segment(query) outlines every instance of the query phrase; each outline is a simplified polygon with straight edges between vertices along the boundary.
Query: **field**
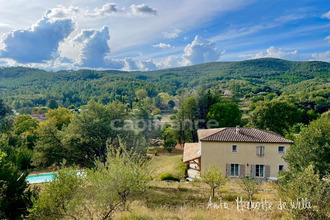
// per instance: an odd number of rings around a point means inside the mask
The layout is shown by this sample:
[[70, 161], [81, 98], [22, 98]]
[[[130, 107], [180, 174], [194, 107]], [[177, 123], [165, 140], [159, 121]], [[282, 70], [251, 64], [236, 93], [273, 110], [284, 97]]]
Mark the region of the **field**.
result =
[[[266, 200], [273, 203], [273, 210], [260, 209], [251, 211], [246, 209], [238, 211], [237, 206], [236, 199], [242, 197], [243, 201], [247, 201], [247, 197], [236, 182], [228, 182], [221, 190], [216, 192], [216, 201], [213, 202], [212, 208], [208, 208], [209, 202], [210, 190], [206, 184], [195, 182], [186, 182], [160, 181], [159, 175], [163, 173], [170, 173], [174, 176], [180, 176], [180, 166], [182, 155], [182, 150], [176, 149], [171, 153], [167, 153], [161, 148], [153, 148], [148, 151], [151, 153], [158, 151], [158, 156], [153, 156], [149, 166], [151, 169], [153, 180], [150, 184], [150, 189], [146, 193], [139, 197], [133, 202], [129, 204], [128, 211], [118, 212], [114, 215], [115, 219], [288, 219], [287, 212], [276, 209], [279, 202], [276, 191], [276, 185], [271, 183], [265, 183], [261, 185], [259, 193], [255, 195], [254, 202], [260, 202]], [[222, 196], [222, 204], [227, 203], [229, 210], [224, 207], [220, 208], [220, 196]]]

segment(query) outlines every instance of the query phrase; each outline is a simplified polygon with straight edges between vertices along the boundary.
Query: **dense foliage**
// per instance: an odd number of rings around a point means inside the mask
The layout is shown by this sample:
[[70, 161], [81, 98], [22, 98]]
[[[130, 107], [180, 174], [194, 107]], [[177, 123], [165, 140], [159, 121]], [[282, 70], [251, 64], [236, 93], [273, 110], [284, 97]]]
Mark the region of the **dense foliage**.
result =
[[[250, 97], [256, 94], [273, 92], [277, 94], [286, 93], [292, 94], [306, 91], [298, 96], [306, 96], [301, 105], [314, 105], [316, 112], [324, 111], [324, 104], [329, 102], [329, 90], [330, 64], [323, 62], [295, 62], [277, 59], [268, 58], [236, 62], [223, 62], [202, 64], [193, 66], [154, 71], [146, 72], [129, 72], [109, 70], [100, 71], [88, 70], [49, 72], [38, 69], [20, 67], [0, 68], [0, 96], [13, 105], [15, 109], [37, 106], [45, 106], [49, 100], [54, 99], [62, 106], [68, 107], [72, 105], [78, 106], [87, 104], [92, 98], [105, 104], [114, 100], [119, 100], [125, 103], [132, 103], [135, 99], [135, 93], [140, 89], [146, 91], [149, 97], [154, 97], [160, 92], [166, 92], [173, 96], [182, 88], [193, 89], [200, 86], [217, 89], [229, 89], [239, 96], [244, 97]], [[138, 91], [144, 96], [144, 92]]]

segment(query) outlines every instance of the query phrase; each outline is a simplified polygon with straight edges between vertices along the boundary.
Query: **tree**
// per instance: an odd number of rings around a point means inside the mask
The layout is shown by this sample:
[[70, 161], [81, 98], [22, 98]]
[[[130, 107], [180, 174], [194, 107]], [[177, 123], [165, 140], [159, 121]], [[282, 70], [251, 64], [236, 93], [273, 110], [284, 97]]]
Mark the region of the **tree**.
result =
[[260, 101], [262, 102], [258, 102], [256, 108], [252, 112], [249, 119], [249, 125], [256, 128], [268, 130], [275, 132], [279, 134], [284, 135], [285, 132], [289, 130], [290, 126], [296, 123], [301, 122], [301, 117], [302, 113], [297, 107], [290, 103], [283, 101], [278, 101], [264, 102]]
[[243, 177], [242, 179], [241, 177], [240, 185], [241, 189], [245, 191], [247, 193], [249, 201], [249, 208], [251, 211], [252, 206], [253, 196], [255, 194], [259, 191], [259, 185], [255, 178], [248, 177]]
[[212, 126], [215, 127], [233, 127], [240, 124], [241, 118], [241, 113], [237, 104], [235, 103], [215, 103], [217, 104], [213, 104], [210, 108], [210, 110], [207, 115], [207, 119], [210, 120], [215, 120], [218, 122], [218, 126]]
[[52, 99], [48, 101], [47, 106], [49, 109], [55, 109], [59, 107], [59, 106], [56, 100]]
[[79, 175], [79, 174], [75, 169], [77, 168], [66, 168], [60, 170], [55, 175], [54, 180], [46, 185], [44, 190], [39, 194], [39, 198], [34, 201], [34, 205], [29, 211], [30, 213], [29, 218], [34, 219], [47, 219], [51, 220], [67, 218], [76, 219], [80, 219], [74, 215], [78, 214], [75, 211], [76, 207], [78, 206], [80, 201], [78, 200], [79, 196], [78, 194], [81, 193], [84, 182], [83, 175]]
[[8, 139], [16, 139], [15, 143], [10, 143], [11, 141], [10, 140], [8, 144], [12, 144], [19, 152], [19, 156], [21, 159], [25, 158], [24, 160], [28, 159], [29, 160], [23, 163], [27, 164], [23, 167], [25, 167], [29, 166], [32, 153], [32, 151], [38, 139], [38, 134], [37, 130], [39, 127], [39, 122], [38, 120], [33, 118], [29, 115], [19, 115], [15, 117], [14, 125], [14, 129], [13, 133], [9, 134], [10, 138]]
[[76, 162], [74, 158], [75, 158], [78, 152], [73, 152], [73, 149], [64, 145], [63, 138], [64, 134], [57, 128], [56, 124], [51, 121], [47, 121], [42, 123], [38, 131], [39, 140], [38, 140], [34, 149], [32, 160], [32, 165], [39, 167], [44, 167], [49, 166], [55, 164], [60, 164], [65, 157], [69, 164]]
[[154, 104], [157, 108], [161, 108], [162, 106], [162, 102], [163, 100], [161, 96], [159, 95], [155, 97], [154, 100]]
[[198, 92], [196, 99], [197, 104], [199, 109], [199, 119], [205, 120], [205, 122], [200, 122], [199, 125], [200, 127], [206, 129], [207, 127], [206, 128], [207, 121], [206, 123], [207, 115], [209, 112], [210, 108], [213, 104], [220, 103], [221, 101], [221, 97], [222, 96], [213, 94], [210, 90], [202, 89], [201, 88]]
[[52, 121], [52, 124], [53, 122], [60, 131], [64, 125], [68, 125], [70, 122], [73, 115], [71, 111], [69, 109], [61, 107], [57, 107], [59, 108], [49, 110], [49, 112], [45, 115], [48, 119], [48, 120]]
[[278, 191], [281, 198], [288, 203], [290, 203], [290, 200], [294, 202], [303, 200], [307, 199], [306, 203], [310, 203], [310, 208], [300, 209], [292, 209], [291, 211], [294, 219], [329, 219], [330, 207], [330, 190], [329, 192], [330, 185], [330, 181], [329, 177], [322, 178], [316, 170], [315, 170], [313, 165], [310, 165], [305, 168], [303, 168], [300, 172], [298, 171], [281, 172], [281, 174], [279, 177], [279, 182]]
[[107, 143], [115, 143], [117, 136], [124, 132], [117, 128], [122, 128], [126, 116], [125, 107], [121, 102], [113, 102], [106, 105], [92, 101], [90, 101], [83, 112], [79, 114], [75, 114], [68, 126], [60, 133], [63, 134], [61, 142], [64, 146], [72, 152], [75, 159], [76, 164], [87, 166], [92, 166], [96, 158], [100, 157], [104, 157], [106, 150]]
[[22, 172], [14, 165], [15, 161], [10, 161], [6, 154], [0, 151], [0, 219], [18, 219], [27, 215], [27, 210], [32, 204], [31, 197], [36, 194], [29, 189], [26, 180], [27, 175], [28, 177], [28, 172]]
[[169, 138], [165, 140], [164, 143], [164, 147], [169, 153], [173, 151], [172, 150], [176, 147], [177, 143], [175, 139], [171, 138]]
[[141, 101], [145, 98], [148, 97], [148, 94], [146, 90], [144, 89], [138, 89], [135, 93], [136, 96], [139, 101]]
[[186, 99], [185, 99], [183, 103], [183, 114], [185, 114], [185, 119], [183, 122], [183, 128], [185, 131], [186, 129], [188, 136], [190, 131], [190, 138], [193, 142], [197, 142], [198, 141], [197, 132], [198, 121], [199, 112], [198, 107], [196, 101], [194, 97], [190, 97]]
[[203, 170], [201, 177], [201, 181], [209, 185], [211, 189], [212, 193], [212, 198], [214, 198], [215, 194], [215, 190], [218, 188], [220, 188], [225, 185], [227, 181], [230, 177], [226, 178], [223, 175], [219, 168], [213, 164], [209, 164], [209, 168], [205, 170]]
[[162, 100], [165, 100], [166, 101], [170, 99], [170, 95], [168, 93], [162, 92], [157, 95], [160, 96]]
[[33, 118], [29, 115], [18, 115], [15, 120], [14, 125], [14, 132], [16, 135], [20, 135], [26, 132], [34, 132], [39, 126], [39, 122], [37, 119]]
[[320, 118], [310, 123], [310, 125], [301, 129], [301, 131], [296, 139], [294, 144], [290, 147], [285, 157], [286, 162], [289, 164], [289, 170], [292, 170], [292, 172], [300, 172], [307, 168], [309, 165], [313, 165], [315, 172], [319, 173], [321, 177], [325, 176], [330, 175], [330, 112], [325, 112], [327, 113], [322, 114]]
[[5, 132], [9, 130], [12, 126], [13, 121], [11, 117], [10, 116], [14, 113], [10, 110], [12, 109], [1, 99], [0, 100], [0, 132]]
[[169, 100], [167, 104], [171, 107], [169, 108], [173, 108], [175, 106], [175, 102], [173, 100]]
[[99, 219], [110, 219], [112, 214], [122, 208], [121, 210], [125, 210], [127, 201], [131, 200], [138, 195], [140, 195], [147, 190], [147, 182], [150, 180], [145, 161], [140, 158], [133, 155], [125, 150], [125, 146], [121, 145], [120, 149], [110, 148], [107, 157], [107, 163], [97, 162], [95, 169], [91, 170], [87, 173], [87, 184], [88, 184], [94, 187], [88, 187], [86, 193], [87, 198], [85, 206], [90, 210], [98, 210], [98, 212], [93, 215], [97, 215]]

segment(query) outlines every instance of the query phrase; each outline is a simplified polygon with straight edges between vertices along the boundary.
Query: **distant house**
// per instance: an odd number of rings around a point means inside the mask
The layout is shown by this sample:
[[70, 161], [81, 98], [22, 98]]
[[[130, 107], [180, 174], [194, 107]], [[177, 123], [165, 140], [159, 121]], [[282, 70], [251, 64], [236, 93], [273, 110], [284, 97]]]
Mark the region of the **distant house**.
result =
[[248, 176], [258, 178], [262, 180], [271, 179], [276, 180], [278, 176], [278, 172], [282, 171], [288, 167], [283, 158], [283, 156], [293, 142], [273, 132], [253, 128], [227, 127], [228, 128], [206, 129], [198, 130], [199, 143], [185, 143], [184, 148], [183, 162], [189, 164], [188, 174], [188, 178], [192, 179], [200, 175], [201, 170], [207, 169], [210, 164], [218, 165], [224, 174], [228, 177], [243, 177]]
[[46, 116], [44, 115], [46, 114], [32, 114], [31, 117], [36, 119], [40, 122], [43, 122], [47, 120]]

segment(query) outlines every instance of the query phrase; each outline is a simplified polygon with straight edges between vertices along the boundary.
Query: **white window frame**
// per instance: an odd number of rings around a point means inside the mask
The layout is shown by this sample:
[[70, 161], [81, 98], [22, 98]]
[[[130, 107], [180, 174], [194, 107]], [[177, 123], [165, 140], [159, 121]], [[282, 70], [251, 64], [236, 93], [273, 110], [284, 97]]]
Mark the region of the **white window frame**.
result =
[[[235, 164], [234, 163], [230, 164], [231, 168], [230, 166], [231, 176], [234, 177], [239, 177], [240, 175], [240, 164]], [[232, 167], [234, 164], [234, 174], [235, 174], [235, 165], [237, 165], [237, 175], [236, 175], [232, 175]]]
[[[286, 151], [285, 146], [278, 146], [278, 154], [279, 153], [285, 153], [285, 149]], [[280, 149], [279, 151], [280, 147], [283, 147], [283, 151], [280, 151]]]
[[[238, 145], [232, 145], [232, 147], [231, 152], [236, 153], [238, 152]], [[233, 147], [236, 146], [236, 151], [233, 150]]]
[[[258, 178], [264, 178], [265, 176], [265, 165], [263, 164], [256, 164], [255, 167], [255, 177]], [[263, 168], [262, 176], [260, 176], [260, 167], [261, 165]], [[259, 166], [258, 170], [259, 170], [258, 174], [259, 176], [257, 176], [257, 166]]]

